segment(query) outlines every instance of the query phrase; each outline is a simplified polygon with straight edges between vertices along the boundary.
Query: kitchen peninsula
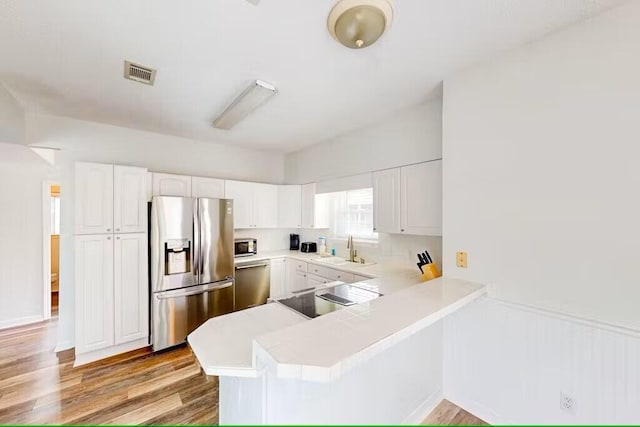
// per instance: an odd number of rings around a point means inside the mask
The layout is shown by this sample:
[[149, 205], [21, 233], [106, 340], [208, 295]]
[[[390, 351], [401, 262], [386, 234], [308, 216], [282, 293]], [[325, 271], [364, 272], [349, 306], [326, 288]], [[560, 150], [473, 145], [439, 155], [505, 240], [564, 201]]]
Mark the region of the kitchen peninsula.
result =
[[[486, 293], [485, 285], [455, 279], [439, 278], [420, 284], [418, 274], [404, 266], [382, 263], [367, 267], [339, 266], [343, 270], [378, 277], [352, 284], [362, 289], [379, 292], [384, 296], [365, 303], [349, 306], [310, 320], [282, 304], [276, 302], [211, 319], [188, 336], [188, 341], [205, 373], [219, 376], [219, 411], [221, 424], [286, 423], [418, 423], [442, 400], [442, 368], [443, 326], [440, 320]], [[276, 253], [262, 258], [295, 257], [315, 265], [322, 264], [306, 254]], [[343, 282], [326, 283], [328, 289]]]

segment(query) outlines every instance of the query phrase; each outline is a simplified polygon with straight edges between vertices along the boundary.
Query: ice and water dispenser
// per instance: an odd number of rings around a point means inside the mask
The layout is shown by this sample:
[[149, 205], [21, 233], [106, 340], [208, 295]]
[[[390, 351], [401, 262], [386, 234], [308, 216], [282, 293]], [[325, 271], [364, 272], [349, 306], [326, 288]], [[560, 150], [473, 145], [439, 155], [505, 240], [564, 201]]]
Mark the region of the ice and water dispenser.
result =
[[165, 267], [165, 275], [182, 274], [187, 273], [191, 271], [192, 253], [191, 242], [187, 239], [176, 239], [174, 240], [169, 240], [164, 243]]

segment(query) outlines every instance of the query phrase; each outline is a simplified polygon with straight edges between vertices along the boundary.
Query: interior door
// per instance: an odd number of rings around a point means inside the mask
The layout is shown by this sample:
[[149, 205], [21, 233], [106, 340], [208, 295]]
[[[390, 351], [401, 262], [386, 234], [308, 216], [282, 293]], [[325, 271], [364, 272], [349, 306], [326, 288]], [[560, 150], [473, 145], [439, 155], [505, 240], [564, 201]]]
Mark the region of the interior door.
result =
[[203, 284], [231, 279], [234, 272], [234, 255], [233, 200], [225, 199], [213, 199], [201, 198], [196, 200], [196, 219], [195, 219], [197, 239], [196, 251], [198, 283]]

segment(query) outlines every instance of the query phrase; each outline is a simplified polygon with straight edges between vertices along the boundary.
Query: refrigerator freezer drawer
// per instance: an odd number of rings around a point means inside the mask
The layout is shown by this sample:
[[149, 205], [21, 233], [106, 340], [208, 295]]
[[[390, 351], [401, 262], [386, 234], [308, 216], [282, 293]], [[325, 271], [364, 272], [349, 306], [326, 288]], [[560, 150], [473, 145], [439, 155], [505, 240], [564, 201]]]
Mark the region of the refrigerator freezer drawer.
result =
[[152, 297], [153, 315], [152, 343], [154, 352], [182, 343], [186, 340], [187, 335], [207, 320], [212, 317], [232, 312], [234, 308], [234, 289], [233, 282], [226, 282], [221, 284], [217, 283], [154, 293]]

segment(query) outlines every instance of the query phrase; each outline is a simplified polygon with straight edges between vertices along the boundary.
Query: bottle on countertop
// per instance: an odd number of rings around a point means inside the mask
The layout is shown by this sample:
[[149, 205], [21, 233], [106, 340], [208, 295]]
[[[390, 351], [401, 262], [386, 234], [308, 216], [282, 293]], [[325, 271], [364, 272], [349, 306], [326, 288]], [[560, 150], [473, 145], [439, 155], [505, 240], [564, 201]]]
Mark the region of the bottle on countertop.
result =
[[326, 237], [322, 236], [319, 237], [318, 246], [318, 251], [320, 255], [326, 254], [327, 252], [326, 241]]

